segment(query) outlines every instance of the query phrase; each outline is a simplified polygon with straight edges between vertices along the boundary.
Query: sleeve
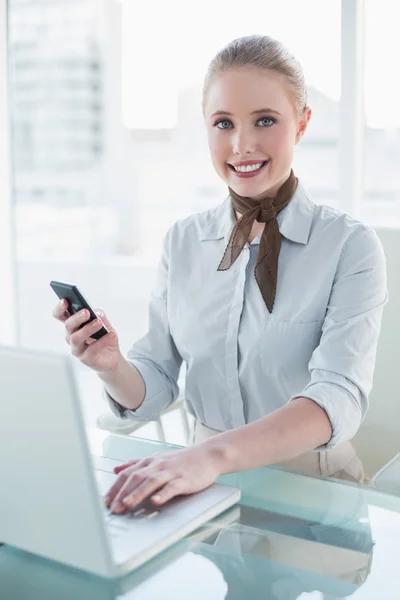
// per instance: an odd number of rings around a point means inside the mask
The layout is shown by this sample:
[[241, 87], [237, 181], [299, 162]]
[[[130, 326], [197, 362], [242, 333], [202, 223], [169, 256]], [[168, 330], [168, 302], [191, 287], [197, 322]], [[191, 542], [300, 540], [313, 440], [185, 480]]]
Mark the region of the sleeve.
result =
[[167, 307], [169, 279], [169, 252], [172, 228], [167, 233], [164, 239], [162, 256], [158, 268], [156, 283], [151, 295], [148, 312], [148, 330], [145, 336], [135, 342], [127, 355], [128, 360], [135, 366], [140, 373], [145, 383], [145, 399], [138, 409], [134, 410], [127, 409], [118, 403], [103, 389], [103, 394], [108, 402], [112, 412], [121, 418], [129, 418], [139, 421], [157, 420], [163, 410], [175, 401], [179, 394], [178, 380], [182, 359], [178, 352], [170, 332]]
[[319, 451], [333, 448], [340, 443], [354, 437], [368, 410], [368, 399], [372, 387], [377, 345], [381, 324], [383, 308], [388, 298], [386, 283], [386, 260], [380, 240], [373, 229], [357, 228], [347, 241], [342, 250], [335, 276], [323, 325], [320, 343], [313, 353], [309, 363], [310, 381], [301, 393], [291, 396], [290, 401], [300, 397], [310, 398], [326, 410], [332, 426], [332, 436], [328, 444], [315, 449]]

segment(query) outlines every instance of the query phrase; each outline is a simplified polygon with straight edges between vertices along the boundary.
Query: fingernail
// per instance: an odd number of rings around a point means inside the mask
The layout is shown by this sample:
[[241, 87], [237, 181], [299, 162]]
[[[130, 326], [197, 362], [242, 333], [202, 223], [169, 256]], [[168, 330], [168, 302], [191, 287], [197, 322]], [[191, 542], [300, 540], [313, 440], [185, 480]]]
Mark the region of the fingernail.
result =
[[160, 495], [155, 495], [152, 497], [155, 502], [159, 502], [161, 499]]
[[104, 498], [104, 502], [108, 507], [111, 499], [111, 497], [109, 496], [105, 496]]

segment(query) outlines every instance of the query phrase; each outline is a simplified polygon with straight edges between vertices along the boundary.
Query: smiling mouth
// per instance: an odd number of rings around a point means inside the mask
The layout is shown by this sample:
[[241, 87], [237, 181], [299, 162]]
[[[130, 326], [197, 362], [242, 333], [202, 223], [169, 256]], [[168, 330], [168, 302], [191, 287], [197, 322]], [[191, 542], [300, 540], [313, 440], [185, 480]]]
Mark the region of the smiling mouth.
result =
[[260, 171], [261, 169], [267, 165], [269, 161], [260, 161], [259, 163], [255, 163], [250, 165], [234, 166], [228, 163], [227, 163], [230, 170], [235, 173], [239, 175], [241, 174], [256, 173]]

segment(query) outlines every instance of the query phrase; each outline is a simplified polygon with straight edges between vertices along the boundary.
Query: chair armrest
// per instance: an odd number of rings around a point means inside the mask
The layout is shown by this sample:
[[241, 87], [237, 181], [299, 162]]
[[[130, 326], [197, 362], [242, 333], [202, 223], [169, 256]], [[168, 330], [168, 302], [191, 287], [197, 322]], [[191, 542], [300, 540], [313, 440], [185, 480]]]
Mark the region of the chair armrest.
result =
[[378, 489], [400, 495], [400, 453], [395, 456], [378, 471], [371, 479], [371, 485]]

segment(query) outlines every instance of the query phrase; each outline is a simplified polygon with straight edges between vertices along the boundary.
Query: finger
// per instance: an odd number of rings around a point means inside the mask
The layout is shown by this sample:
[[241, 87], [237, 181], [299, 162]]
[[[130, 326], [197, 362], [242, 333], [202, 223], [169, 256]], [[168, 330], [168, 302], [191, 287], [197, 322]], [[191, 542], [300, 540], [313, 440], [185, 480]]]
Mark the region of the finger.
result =
[[130, 473], [127, 471], [125, 471], [120, 474], [115, 482], [111, 487], [104, 498], [105, 505], [109, 508], [114, 509], [115, 499], [120, 491], [122, 490], [127, 483], [130, 477]]
[[[102, 349], [110, 345], [110, 341], [115, 341], [117, 334], [113, 331], [106, 334], [99, 339], [91, 338], [90, 337], [86, 339], [83, 345], [83, 351], [89, 359], [95, 355], [101, 358], [100, 356]], [[99, 362], [99, 368], [102, 366]]]
[[90, 317], [89, 313], [85, 308], [72, 315], [65, 321], [65, 327], [68, 334], [71, 335], [78, 330], [81, 325], [87, 321]]
[[[113, 470], [115, 474], [118, 474], [130, 467], [143, 468], [148, 466], [154, 460], [151, 456], [144, 459], [132, 459], [120, 465], [117, 465]], [[113, 489], [111, 487], [109, 491], [104, 498], [106, 503], [111, 501], [111, 493]], [[131, 473], [135, 470], [132, 468]]]
[[53, 311], [53, 317], [62, 322], [64, 322], [69, 318], [70, 314], [67, 309], [68, 307], [68, 302], [65, 300], [61, 300], [55, 307]]
[[140, 459], [134, 459], [122, 464], [117, 466], [113, 469], [115, 474], [119, 474], [122, 471], [131, 466], [135, 465], [140, 462]]
[[184, 487], [184, 483], [183, 478], [176, 478], [169, 482], [160, 490], [155, 494], [151, 496], [151, 500], [154, 504], [158, 505], [162, 505], [172, 498], [178, 495], [182, 494]]
[[[90, 340], [91, 336], [102, 328], [102, 322], [98, 319], [96, 319], [87, 325], [71, 334], [70, 339], [70, 343], [72, 354], [75, 356], [80, 356], [87, 348], [89, 344], [97, 342], [99, 340]], [[96, 352], [101, 348], [97, 347]]]
[[[93, 322], [94, 332], [104, 327], [106, 328], [108, 333], [104, 335], [98, 339], [89, 337], [85, 339], [85, 344], [88, 345], [95, 343], [97, 344], [96, 348], [96, 352], [98, 352], [105, 346], [109, 345], [111, 340], [116, 340], [118, 344], [118, 335], [115, 329], [113, 328], [108, 319], [103, 319], [100, 314], [104, 315], [103, 311], [96, 310], [97, 318], [100, 323], [101, 324], [99, 328], [95, 327], [94, 321], [87, 325], [88, 328]], [[93, 331], [88, 329], [86, 330], [86, 326], [80, 330], [82, 334], [86, 331], [88, 331], [89, 336], [93, 335]]]
[[173, 477], [172, 473], [167, 471], [159, 471], [147, 475], [146, 479], [141, 483], [132, 491], [128, 491], [130, 486], [128, 486], [120, 491], [119, 495], [122, 503], [126, 508], [132, 508], [139, 504], [148, 497], [159, 490], [170, 481]]
[[[114, 469], [118, 469], [121, 468], [122, 470], [128, 467], [129, 466], [134, 466], [137, 468], [143, 468], [148, 466], [152, 463], [154, 462], [154, 458], [155, 457], [151, 456], [144, 459], [133, 459], [130, 461], [121, 465], [119, 465]], [[157, 464], [160, 469], [160, 465], [158, 462]], [[162, 468], [164, 468], [164, 464]], [[134, 470], [136, 469], [132, 469], [132, 471]]]
[[121, 513], [125, 511], [126, 507], [121, 500], [130, 493], [144, 481], [145, 481], [148, 475], [146, 468], [139, 468], [132, 466], [131, 468], [121, 472], [119, 475], [117, 480], [108, 493], [105, 499], [107, 505], [111, 508], [112, 512]]
[[101, 320], [108, 331], [115, 331], [115, 330], [111, 323], [106, 315], [103, 310], [99, 309], [95, 309], [95, 312], [97, 315]]
[[[113, 513], [120, 514], [125, 512], [128, 507], [124, 504], [123, 499], [134, 491], [137, 487], [143, 483], [147, 476], [143, 471], [137, 471], [128, 476], [123, 486], [121, 486], [110, 505], [110, 508]], [[123, 471], [120, 475], [120, 478], [124, 473]]]

